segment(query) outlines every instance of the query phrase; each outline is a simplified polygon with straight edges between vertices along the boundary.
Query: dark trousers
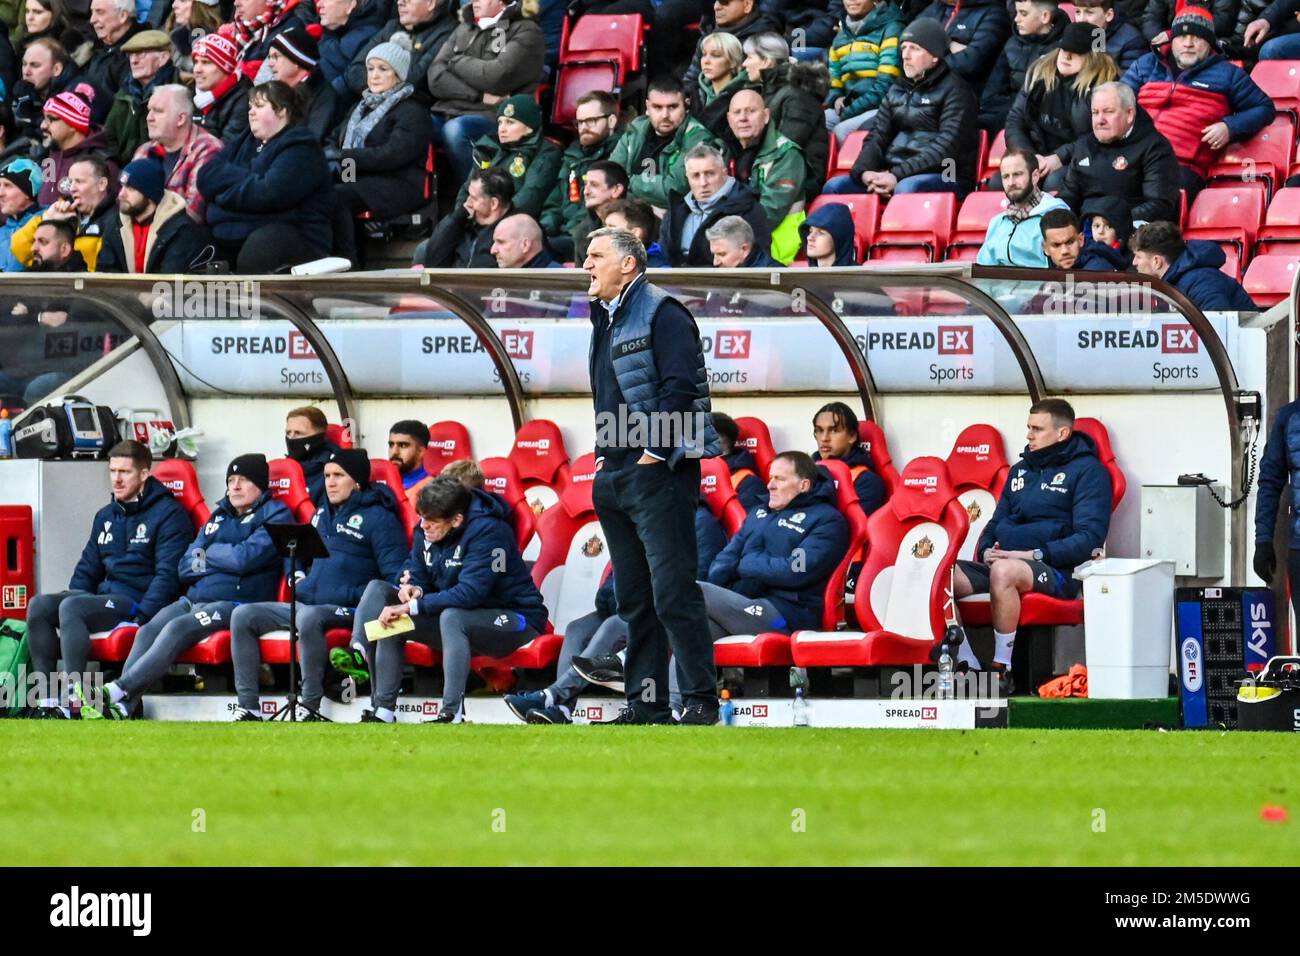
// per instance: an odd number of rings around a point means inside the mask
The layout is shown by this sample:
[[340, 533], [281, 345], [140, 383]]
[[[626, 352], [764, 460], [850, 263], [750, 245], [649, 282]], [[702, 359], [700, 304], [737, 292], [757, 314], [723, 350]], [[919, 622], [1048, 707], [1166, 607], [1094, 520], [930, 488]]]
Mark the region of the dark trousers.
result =
[[[1287, 553], [1287, 571], [1291, 603], [1298, 625], [1300, 625], [1300, 549], [1289, 549]], [[1279, 647], [1282, 642], [1279, 635], [1278, 642]], [[1295, 653], [1294, 647], [1292, 653]]]
[[597, 471], [592, 498], [610, 549], [619, 614], [629, 625], [625, 670], [625, 690], [629, 705], [639, 721], [669, 721], [669, 661], [675, 656], [684, 705], [703, 704], [709, 711], [717, 707], [716, 673], [713, 661], [713, 647], [701, 590], [696, 580], [697, 549], [694, 519], [699, 493], [700, 461], [685, 459], [672, 471], [664, 463], [630, 464], [618, 471]]

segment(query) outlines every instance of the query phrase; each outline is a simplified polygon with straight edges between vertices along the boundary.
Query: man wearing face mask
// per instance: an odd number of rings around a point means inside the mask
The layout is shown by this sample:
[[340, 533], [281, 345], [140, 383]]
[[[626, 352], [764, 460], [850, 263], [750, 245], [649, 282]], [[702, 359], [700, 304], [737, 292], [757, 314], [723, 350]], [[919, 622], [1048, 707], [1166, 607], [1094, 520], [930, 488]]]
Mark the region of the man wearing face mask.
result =
[[318, 503], [324, 488], [323, 470], [326, 463], [339, 448], [326, 437], [328, 423], [323, 413], [315, 406], [304, 406], [290, 411], [286, 417], [285, 430], [286, 453], [288, 457], [298, 462], [302, 468], [311, 499], [314, 503]]
[[[547, 611], [519, 551], [506, 508], [500, 498], [481, 490], [471, 490], [453, 478], [440, 475], [422, 488], [416, 500], [422, 534], [417, 535], [397, 588], [385, 580], [369, 583], [357, 609], [351, 648], [358, 661], [373, 660], [373, 710], [364, 711], [361, 722], [394, 722], [407, 638], [442, 647], [444, 686], [441, 710], [433, 723], [464, 723], [463, 701], [471, 655], [505, 656], [535, 638], [546, 625]], [[406, 617], [415, 628], [371, 644], [365, 637], [364, 624], [375, 619], [390, 628]]]

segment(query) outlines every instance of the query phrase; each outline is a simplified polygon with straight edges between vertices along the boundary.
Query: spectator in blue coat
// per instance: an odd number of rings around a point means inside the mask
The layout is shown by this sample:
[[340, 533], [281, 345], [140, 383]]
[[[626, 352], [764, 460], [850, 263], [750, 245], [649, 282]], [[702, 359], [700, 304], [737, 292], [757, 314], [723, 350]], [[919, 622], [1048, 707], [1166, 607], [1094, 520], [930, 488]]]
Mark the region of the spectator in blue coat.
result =
[[924, 18], [936, 20], [942, 25], [949, 40], [949, 50], [946, 61], [950, 69], [964, 80], [977, 94], [991, 74], [997, 60], [1014, 30], [1006, 0], [934, 0], [909, 22]]
[[249, 131], [209, 160], [198, 173], [197, 185], [207, 204], [207, 221], [219, 252], [241, 274], [269, 274], [328, 255], [333, 245], [331, 178], [321, 142], [305, 125], [306, 107], [303, 89], [273, 80], [254, 88], [249, 95]]
[[[1079, 590], [1071, 572], [1105, 544], [1112, 508], [1112, 487], [1109, 473], [1098, 458], [1096, 446], [1088, 435], [1074, 430], [1075, 414], [1069, 403], [1059, 399], [1045, 399], [1030, 406], [1027, 445], [1020, 460], [1011, 469], [1003, 493], [976, 547], [977, 561], [958, 561], [954, 574], [954, 596], [989, 593], [996, 647], [992, 667], [999, 677], [1003, 697], [1011, 692], [1010, 667], [1023, 595], [1031, 591], [1059, 598], [1073, 599]], [[959, 660], [978, 670], [979, 662], [965, 641], [959, 652]]]
[[[363, 449], [338, 449], [324, 466], [325, 492], [311, 521], [329, 550], [329, 557], [316, 559], [303, 574], [296, 587], [298, 640], [302, 672], [302, 693], [298, 720], [325, 721], [319, 710], [327, 661], [326, 631], [335, 628], [351, 630], [364, 591], [371, 580], [397, 582], [407, 550], [407, 533], [401, 522], [397, 499], [385, 485], [370, 482], [370, 460]], [[260, 721], [258, 690], [261, 635], [289, 627], [289, 604], [276, 602], [239, 605], [231, 616], [231, 649], [239, 707], [235, 721]]]
[[1272, 586], [1277, 569], [1276, 528], [1283, 490], [1289, 485], [1289, 513], [1286, 541], [1287, 552], [1286, 567], [1293, 608], [1300, 620], [1300, 474], [1300, 401], [1292, 401], [1278, 410], [1269, 431], [1259, 472], [1255, 522], [1255, 550], [1253, 558], [1253, 570], [1267, 586]]
[[1227, 257], [1216, 243], [1204, 240], [1184, 240], [1177, 224], [1165, 221], [1149, 222], [1136, 230], [1130, 240], [1135, 271], [1163, 280], [1182, 292], [1200, 311], [1254, 311], [1258, 308], [1239, 282], [1221, 271]]
[[318, 43], [320, 57], [319, 67], [325, 79], [343, 101], [350, 103], [357, 99], [361, 93], [348, 88], [347, 69], [363, 46], [367, 45], [383, 24], [387, 5], [377, 0], [317, 0], [317, 9], [323, 31]]
[[[372, 709], [363, 713], [362, 722], [395, 722], [406, 640], [411, 639], [441, 647], [445, 689], [436, 723], [464, 723], [464, 699], [471, 655], [505, 656], [537, 637], [546, 626], [547, 610], [518, 548], [505, 505], [500, 498], [480, 490], [472, 491], [455, 479], [439, 476], [422, 487], [415, 504], [422, 523], [397, 587], [386, 577], [368, 584], [358, 610], [351, 649], [373, 659]], [[372, 647], [365, 637], [364, 624], [375, 619], [387, 628], [408, 620], [414, 629], [385, 638]]]
[[805, 254], [809, 267], [857, 266], [856, 230], [851, 211], [843, 203], [830, 203], [820, 207], [808, 216], [799, 226]]
[[280, 585], [282, 562], [265, 526], [269, 522], [293, 522], [288, 508], [272, 497], [269, 487], [269, 465], [262, 454], [246, 454], [233, 459], [227, 468], [226, 493], [179, 562], [179, 581], [188, 587], [187, 594], [164, 608], [138, 631], [120, 678], [105, 686], [102, 710], [83, 701], [82, 718], [100, 716], [123, 719], [138, 708], [141, 693], [164, 676], [180, 655], [217, 631], [230, 629], [233, 610], [243, 603], [275, 600]]
[[[176, 599], [181, 589], [177, 571], [184, 551], [194, 534], [191, 520], [169, 490], [151, 474], [153, 459], [148, 447], [134, 441], [122, 441], [109, 450], [109, 467], [113, 500], [96, 514], [90, 535], [66, 591], [33, 597], [29, 604], [27, 621], [31, 661], [30, 673], [46, 685], [38, 707], [27, 715], [39, 718], [68, 718], [70, 694], [56, 684], [61, 676], [67, 686], [80, 681], [88, 660], [91, 632], [110, 630], [124, 623], [143, 624]], [[64, 664], [62, 676], [54, 669], [60, 656]]]
[[41, 168], [33, 161], [25, 157], [16, 157], [9, 160], [0, 171], [0, 216], [4, 216], [0, 228], [0, 272], [19, 272], [25, 269], [21, 261], [12, 253], [11, 244], [14, 234], [42, 211], [36, 200], [43, 183]]

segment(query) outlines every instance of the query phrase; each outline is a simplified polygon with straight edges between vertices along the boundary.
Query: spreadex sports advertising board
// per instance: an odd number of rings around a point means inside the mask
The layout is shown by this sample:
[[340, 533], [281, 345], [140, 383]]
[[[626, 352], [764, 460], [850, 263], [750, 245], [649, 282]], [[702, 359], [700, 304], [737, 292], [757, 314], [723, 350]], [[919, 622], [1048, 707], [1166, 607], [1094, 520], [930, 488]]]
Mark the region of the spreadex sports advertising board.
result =
[[[1028, 316], [1016, 319], [1051, 389], [1058, 391], [1185, 391], [1217, 388], [1211, 360], [1197, 334], [1179, 318], [1124, 315], [1100, 318]], [[362, 394], [500, 394], [497, 369], [474, 334], [459, 320], [409, 312], [396, 321], [323, 320], [320, 327], [343, 363], [353, 389]], [[846, 319], [846, 324], [866, 354], [879, 391], [886, 392], [964, 391], [986, 393], [1023, 393], [1024, 378], [1009, 346], [987, 318], [954, 316], [939, 318]], [[319, 394], [328, 387], [327, 374], [304, 336], [283, 320], [178, 322], [160, 333], [163, 344], [179, 361], [181, 378], [192, 394]], [[698, 318], [713, 390], [719, 394], [771, 392], [846, 392], [854, 390], [852, 375], [829, 334], [808, 319]], [[529, 393], [582, 393], [589, 389], [587, 360], [590, 326], [586, 319], [499, 318], [491, 320]], [[1221, 316], [1209, 319], [1224, 342], [1236, 328]]]

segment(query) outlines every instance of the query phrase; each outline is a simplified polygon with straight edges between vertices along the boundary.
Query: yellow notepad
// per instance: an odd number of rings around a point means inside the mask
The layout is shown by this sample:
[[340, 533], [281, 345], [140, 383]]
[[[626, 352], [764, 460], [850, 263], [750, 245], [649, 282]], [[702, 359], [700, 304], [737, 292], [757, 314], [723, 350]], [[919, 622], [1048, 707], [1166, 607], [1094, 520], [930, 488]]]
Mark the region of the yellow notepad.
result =
[[378, 619], [365, 623], [365, 633], [368, 640], [372, 642], [413, 630], [415, 626], [411, 617], [407, 615], [400, 618], [390, 627], [384, 627]]

